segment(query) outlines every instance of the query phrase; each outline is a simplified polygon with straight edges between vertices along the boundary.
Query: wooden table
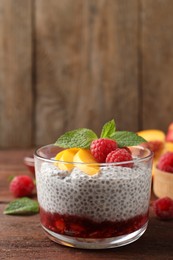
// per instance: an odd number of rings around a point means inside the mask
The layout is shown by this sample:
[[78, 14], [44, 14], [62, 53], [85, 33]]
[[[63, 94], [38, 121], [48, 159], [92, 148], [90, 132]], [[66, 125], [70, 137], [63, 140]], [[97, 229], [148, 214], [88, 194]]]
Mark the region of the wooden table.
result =
[[165, 222], [166, 221], [161, 221], [155, 218], [151, 209], [150, 210], [150, 219], [148, 229], [139, 240], [129, 245], [123, 247], [104, 250], [88, 250], [74, 249], [59, 245], [49, 240], [45, 235], [39, 223], [39, 215], [25, 216], [14, 216], [4, 215], [3, 211], [9, 201], [11, 201], [13, 198], [8, 189], [8, 177], [12, 175], [26, 174], [31, 175], [30, 173], [23, 163], [24, 156], [31, 154], [33, 150], [8, 150], [6, 151], [0, 151], [0, 259], [3, 260], [15, 259], [20, 260], [26, 259], [39, 260], [37, 259], [52, 260], [56, 259], [63, 260], [85, 260], [89, 259], [94, 260], [106, 259], [104, 260], [115, 259], [134, 259], [138, 260], [145, 259], [149, 260], [156, 259], [158, 260], [163, 259], [173, 259], [173, 221]]

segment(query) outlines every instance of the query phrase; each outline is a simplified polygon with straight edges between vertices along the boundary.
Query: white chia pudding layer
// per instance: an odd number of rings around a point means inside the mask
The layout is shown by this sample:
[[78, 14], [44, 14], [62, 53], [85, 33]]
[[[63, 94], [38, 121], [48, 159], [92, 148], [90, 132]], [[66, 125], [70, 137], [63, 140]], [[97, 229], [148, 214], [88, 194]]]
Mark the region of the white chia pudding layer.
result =
[[43, 162], [42, 165], [36, 165], [36, 177], [38, 200], [41, 207], [47, 212], [80, 216], [82, 217], [86, 217], [98, 222], [105, 221], [121, 221], [129, 219], [141, 214], [145, 214], [148, 210], [150, 196], [151, 182], [151, 170], [143, 166], [136, 164], [133, 168], [129, 168], [117, 166], [113, 166], [101, 168], [97, 174], [90, 176], [83, 172], [78, 168], [74, 168], [71, 172], [60, 170], [53, 163]]

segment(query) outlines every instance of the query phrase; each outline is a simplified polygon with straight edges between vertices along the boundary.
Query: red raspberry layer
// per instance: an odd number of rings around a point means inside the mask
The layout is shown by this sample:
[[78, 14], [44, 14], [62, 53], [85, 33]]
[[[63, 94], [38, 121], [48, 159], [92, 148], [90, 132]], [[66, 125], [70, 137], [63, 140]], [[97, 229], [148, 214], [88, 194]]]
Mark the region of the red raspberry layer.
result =
[[132, 233], [142, 227], [147, 223], [148, 219], [148, 212], [142, 215], [137, 215], [132, 218], [126, 220], [118, 221], [108, 221], [98, 222], [94, 221], [90, 218], [66, 214], [67, 215], [62, 215], [57, 213], [53, 213], [47, 212], [42, 208], [40, 206], [40, 216], [42, 225], [48, 229], [56, 233], [74, 237], [87, 238], [107, 238], [119, 236]]

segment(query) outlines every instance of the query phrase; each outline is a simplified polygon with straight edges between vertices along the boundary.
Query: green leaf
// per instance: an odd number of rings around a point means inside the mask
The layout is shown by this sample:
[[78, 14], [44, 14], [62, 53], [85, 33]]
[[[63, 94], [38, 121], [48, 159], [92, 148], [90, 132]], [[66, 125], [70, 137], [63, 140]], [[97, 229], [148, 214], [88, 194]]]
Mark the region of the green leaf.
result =
[[59, 137], [55, 144], [55, 145], [59, 146], [63, 148], [71, 148], [75, 147], [80, 148], [89, 148], [91, 143], [93, 140], [98, 138], [96, 134], [91, 130], [86, 128], [82, 128], [75, 130], [66, 132], [65, 134]]
[[139, 137], [136, 133], [125, 131], [116, 131], [111, 137], [111, 139], [115, 140], [118, 144], [119, 147], [129, 146], [133, 146], [138, 145], [144, 142], [146, 142], [146, 140], [140, 136]]
[[10, 175], [8, 178], [8, 182], [10, 183], [14, 178], [15, 176]]
[[5, 214], [14, 215], [26, 215], [35, 214], [39, 212], [39, 207], [38, 202], [29, 198], [25, 197], [22, 198], [18, 199], [17, 199], [9, 203], [3, 213]]
[[116, 125], [114, 119], [110, 121], [106, 123], [105, 123], [102, 129], [101, 136], [101, 138], [110, 138], [112, 134], [113, 135], [115, 133], [116, 129]]

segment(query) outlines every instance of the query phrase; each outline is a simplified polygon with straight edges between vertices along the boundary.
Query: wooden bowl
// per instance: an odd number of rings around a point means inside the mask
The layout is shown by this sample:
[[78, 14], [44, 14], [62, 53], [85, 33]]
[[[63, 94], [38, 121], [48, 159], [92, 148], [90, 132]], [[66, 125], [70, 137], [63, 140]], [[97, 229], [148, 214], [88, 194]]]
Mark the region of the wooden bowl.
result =
[[153, 190], [156, 196], [160, 198], [162, 197], [166, 197], [167, 196], [173, 199], [173, 173], [171, 173], [159, 170], [155, 165], [154, 169], [153, 186]]

